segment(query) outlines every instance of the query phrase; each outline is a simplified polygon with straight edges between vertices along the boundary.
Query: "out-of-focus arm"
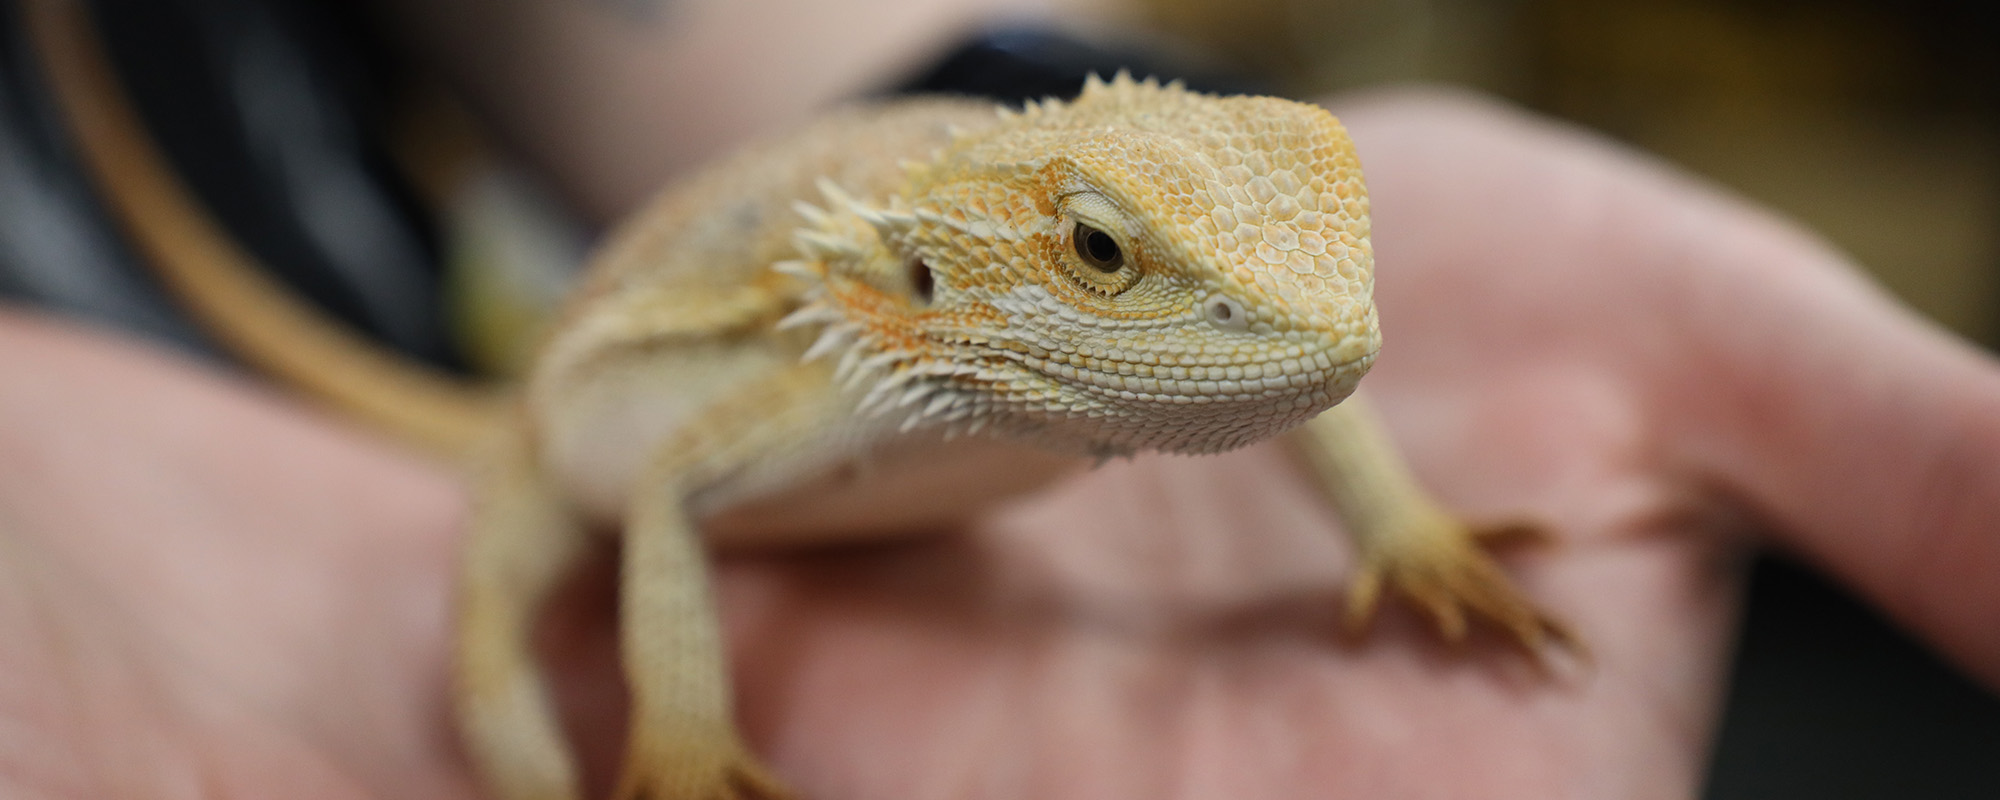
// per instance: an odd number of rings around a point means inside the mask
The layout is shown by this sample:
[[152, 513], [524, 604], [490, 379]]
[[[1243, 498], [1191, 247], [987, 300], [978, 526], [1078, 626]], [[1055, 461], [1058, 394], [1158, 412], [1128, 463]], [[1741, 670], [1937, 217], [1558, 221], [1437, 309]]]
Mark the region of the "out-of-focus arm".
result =
[[595, 222], [609, 221], [634, 207], [665, 181], [753, 135], [795, 124], [819, 108], [888, 85], [984, 22], [1045, 19], [1061, 25], [1108, 19], [1122, 3], [1111, 0], [1056, 5], [1048, 0], [846, 0], [837, 3], [770, 0], [421, 0], [384, 4], [390, 22], [407, 30], [411, 47], [430, 54], [512, 144], [547, 172], [559, 190]]

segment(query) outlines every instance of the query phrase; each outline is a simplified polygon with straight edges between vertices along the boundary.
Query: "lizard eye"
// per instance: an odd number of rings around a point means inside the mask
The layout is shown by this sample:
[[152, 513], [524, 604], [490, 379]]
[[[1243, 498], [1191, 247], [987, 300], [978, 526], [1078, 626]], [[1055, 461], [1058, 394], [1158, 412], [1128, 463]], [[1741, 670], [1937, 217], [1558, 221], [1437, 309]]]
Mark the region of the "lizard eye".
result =
[[1077, 192], [1061, 198], [1063, 218], [1057, 230], [1061, 238], [1053, 244], [1055, 249], [1048, 254], [1063, 265], [1064, 270], [1076, 285], [1103, 298], [1114, 297], [1133, 287], [1141, 278], [1144, 271], [1141, 254], [1130, 249], [1113, 231], [1129, 231], [1136, 226], [1117, 224], [1127, 219], [1117, 207], [1101, 195], [1091, 192]]
[[1109, 273], [1117, 272], [1124, 266], [1125, 260], [1122, 250], [1117, 242], [1110, 234], [1082, 222], [1077, 222], [1072, 233], [1072, 243], [1076, 253], [1086, 264], [1102, 272]]

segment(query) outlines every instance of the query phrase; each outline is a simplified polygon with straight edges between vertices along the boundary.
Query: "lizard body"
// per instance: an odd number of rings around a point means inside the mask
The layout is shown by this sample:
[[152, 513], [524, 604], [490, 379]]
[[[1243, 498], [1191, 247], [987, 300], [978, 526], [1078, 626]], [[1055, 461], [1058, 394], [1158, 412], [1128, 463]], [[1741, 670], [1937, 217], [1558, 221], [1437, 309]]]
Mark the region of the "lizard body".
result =
[[1141, 451], [1213, 453], [1292, 431], [1355, 534], [1365, 564], [1350, 593], [1350, 620], [1365, 620], [1384, 585], [1399, 589], [1432, 614], [1448, 637], [1462, 636], [1468, 613], [1495, 621], [1531, 649], [1562, 633], [1517, 594], [1467, 530], [1419, 489], [1366, 408], [1347, 399], [1378, 351], [1366, 190], [1347, 134], [1323, 108], [1270, 98], [1212, 97], [1119, 76], [1066, 104], [1052, 101], [1012, 113], [965, 101], [918, 101], [841, 113], [722, 163], [669, 192], [615, 235], [546, 346], [508, 429], [484, 454], [461, 603], [458, 704], [470, 751], [493, 787], [508, 799], [575, 797], [576, 775], [526, 647], [535, 608], [576, 557], [589, 522], [623, 525], [621, 642], [634, 705], [620, 798], [787, 797], [745, 750], [734, 728], [724, 659], [707, 582], [703, 545], [847, 539], [959, 518], [988, 500], [1027, 490], [1074, 463]]
[[474, 515], [460, 586], [455, 701], [468, 752], [490, 789], [507, 800], [577, 798], [578, 778], [528, 642], [542, 600], [579, 560], [589, 529], [622, 530], [621, 655], [634, 698], [620, 798], [691, 800], [790, 796], [744, 749], [736, 730], [702, 547], [854, 539], [962, 517], [990, 499], [1021, 493], [1079, 463], [1146, 449], [1200, 454], [1287, 433], [1355, 538], [1362, 563], [1349, 588], [1348, 622], [1362, 624], [1390, 588], [1432, 616], [1447, 639], [1463, 637], [1469, 616], [1494, 623], [1530, 650], [1571, 638], [1520, 596], [1468, 529], [1427, 497], [1354, 389], [1377, 351], [1367, 197], [1347, 134], [1323, 108], [1268, 98], [1214, 98], [1133, 80], [1092, 81], [1080, 99], [1008, 113], [967, 101], [918, 101], [844, 112], [732, 158], [675, 187], [627, 223], [600, 254], [516, 401], [500, 405], [368, 349], [270, 284], [205, 216], [145, 139], [73, 7], [29, 3], [39, 49], [99, 184], [169, 285], [239, 354], [343, 409], [439, 451], [463, 451], [482, 428], [492, 432], [473, 454]]

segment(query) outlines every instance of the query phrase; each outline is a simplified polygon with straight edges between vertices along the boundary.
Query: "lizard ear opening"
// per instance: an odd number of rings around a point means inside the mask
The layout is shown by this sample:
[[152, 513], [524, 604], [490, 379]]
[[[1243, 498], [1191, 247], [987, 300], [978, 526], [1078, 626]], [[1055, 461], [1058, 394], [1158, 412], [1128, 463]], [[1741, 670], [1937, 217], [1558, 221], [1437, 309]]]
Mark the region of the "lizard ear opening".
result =
[[918, 305], [928, 306], [934, 298], [936, 282], [934, 272], [922, 258], [912, 258], [908, 263], [907, 270], [913, 297]]

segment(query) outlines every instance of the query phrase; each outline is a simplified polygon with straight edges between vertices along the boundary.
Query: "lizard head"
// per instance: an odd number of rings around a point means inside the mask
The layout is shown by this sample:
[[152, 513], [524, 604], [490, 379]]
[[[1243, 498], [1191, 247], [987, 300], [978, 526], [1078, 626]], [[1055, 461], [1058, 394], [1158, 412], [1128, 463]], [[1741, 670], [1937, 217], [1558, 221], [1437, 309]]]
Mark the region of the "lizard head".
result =
[[823, 183], [828, 209], [803, 208], [811, 222], [797, 237], [804, 258], [785, 267], [819, 280], [790, 322], [826, 324], [810, 355], [845, 350], [839, 371], [862, 394], [862, 413], [884, 414], [908, 428], [936, 426], [950, 434], [984, 430], [1102, 456], [1137, 451], [1213, 452], [1245, 445], [1294, 427], [1345, 398], [1369, 367], [1380, 344], [1372, 293], [1368, 203], [1358, 161], [1339, 121], [1320, 107], [1272, 98], [1214, 97], [1121, 76], [1109, 83], [1093, 80], [1076, 101], [1032, 104], [981, 130], [959, 134], [929, 162], [911, 165], [904, 189], [873, 207]]

